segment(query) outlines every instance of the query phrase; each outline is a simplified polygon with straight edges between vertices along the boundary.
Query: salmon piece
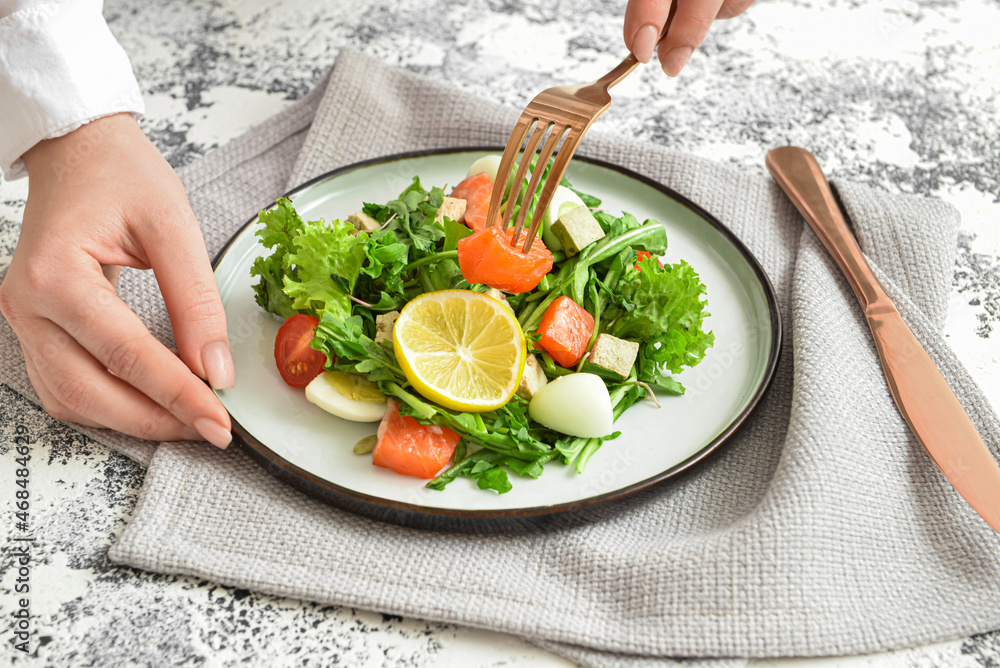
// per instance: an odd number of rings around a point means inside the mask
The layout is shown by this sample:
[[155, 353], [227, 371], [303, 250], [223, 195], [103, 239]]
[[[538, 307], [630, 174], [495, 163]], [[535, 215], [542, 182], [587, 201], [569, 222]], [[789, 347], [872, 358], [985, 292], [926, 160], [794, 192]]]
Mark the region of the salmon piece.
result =
[[372, 454], [373, 464], [390, 469], [400, 474], [413, 476], [426, 479], [434, 478], [450, 461], [461, 437], [450, 429], [429, 425], [422, 425], [411, 416], [400, 416], [398, 403], [390, 399], [387, 403], [386, 413], [377, 430], [377, 442]]
[[457, 185], [453, 190], [450, 197], [466, 200], [466, 208], [464, 218], [465, 224], [470, 228], [477, 231], [485, 228], [493, 187], [492, 181], [487, 173], [483, 172], [468, 177]]
[[543, 349], [559, 364], [565, 367], [576, 366], [586, 351], [595, 326], [594, 318], [589, 312], [569, 297], [564, 295], [558, 298], [547, 308], [537, 331], [541, 335], [538, 345]]
[[[527, 254], [510, 245], [513, 230], [502, 231], [497, 225], [474, 232], [471, 236], [458, 240], [458, 262], [463, 275], [469, 283], [480, 283], [510, 293], [523, 293], [534, 289], [545, 275], [552, 271], [553, 257], [540, 238], [536, 238]], [[523, 245], [523, 234], [519, 243]]]

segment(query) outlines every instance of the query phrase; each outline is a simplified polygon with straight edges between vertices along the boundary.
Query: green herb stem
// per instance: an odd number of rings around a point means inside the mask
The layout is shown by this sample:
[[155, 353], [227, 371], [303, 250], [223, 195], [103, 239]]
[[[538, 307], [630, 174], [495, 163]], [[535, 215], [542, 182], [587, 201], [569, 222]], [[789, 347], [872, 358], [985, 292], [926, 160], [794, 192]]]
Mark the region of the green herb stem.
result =
[[448, 259], [458, 259], [458, 253], [456, 249], [451, 251], [443, 251], [423, 257], [407, 264], [403, 269], [402, 273], [407, 274], [414, 269], [421, 266], [438, 262]]

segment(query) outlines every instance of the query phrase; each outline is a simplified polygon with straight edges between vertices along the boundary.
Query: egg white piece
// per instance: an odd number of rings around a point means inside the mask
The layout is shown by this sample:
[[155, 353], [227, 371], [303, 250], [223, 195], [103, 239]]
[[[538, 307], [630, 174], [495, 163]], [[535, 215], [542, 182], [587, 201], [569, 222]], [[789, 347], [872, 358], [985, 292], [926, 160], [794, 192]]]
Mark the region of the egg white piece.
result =
[[375, 384], [360, 376], [340, 373], [323, 372], [307, 385], [305, 393], [307, 399], [321, 408], [343, 419], [360, 422], [379, 422], [386, 413], [387, 397], [380, 392]]
[[579, 206], [584, 206], [582, 199], [569, 188], [560, 185], [556, 187], [549, 205], [543, 215], [542, 226], [542, 239], [548, 249], [552, 252], [562, 250], [561, 242], [551, 231], [552, 224], [563, 214], [570, 210]]
[[613, 408], [606, 385], [600, 377], [589, 373], [575, 373], [556, 378], [538, 390], [529, 403], [529, 416], [546, 427], [573, 436], [588, 438], [594, 438], [608, 435], [613, 431]]
[[468, 177], [484, 172], [488, 174], [492, 182], [496, 182], [496, 177], [501, 161], [501, 156], [493, 154], [478, 159], [472, 163], [467, 174]]

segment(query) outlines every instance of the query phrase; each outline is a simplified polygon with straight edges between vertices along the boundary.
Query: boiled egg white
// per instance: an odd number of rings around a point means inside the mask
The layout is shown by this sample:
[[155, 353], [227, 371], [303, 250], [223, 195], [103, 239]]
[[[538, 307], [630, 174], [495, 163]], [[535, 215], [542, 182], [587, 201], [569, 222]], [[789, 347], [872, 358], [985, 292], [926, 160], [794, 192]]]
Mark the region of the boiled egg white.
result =
[[343, 419], [360, 422], [379, 422], [386, 413], [387, 397], [381, 393], [377, 385], [359, 375], [324, 371], [305, 387], [305, 398], [321, 408]]
[[542, 239], [546, 247], [551, 251], [558, 251], [563, 249], [561, 243], [551, 230], [552, 224], [562, 215], [568, 211], [584, 204], [581, 198], [569, 188], [561, 185], [557, 186], [549, 204], [543, 215], [542, 226]]
[[472, 163], [467, 174], [468, 177], [484, 172], [488, 174], [492, 182], [496, 182], [496, 176], [500, 165], [501, 159], [500, 155], [491, 154], [478, 159]]
[[528, 411], [531, 418], [549, 428], [573, 436], [588, 438], [602, 437], [611, 433], [614, 419], [610, 396], [604, 381], [596, 375], [588, 373], [575, 373], [556, 378], [540, 388], [530, 401]]

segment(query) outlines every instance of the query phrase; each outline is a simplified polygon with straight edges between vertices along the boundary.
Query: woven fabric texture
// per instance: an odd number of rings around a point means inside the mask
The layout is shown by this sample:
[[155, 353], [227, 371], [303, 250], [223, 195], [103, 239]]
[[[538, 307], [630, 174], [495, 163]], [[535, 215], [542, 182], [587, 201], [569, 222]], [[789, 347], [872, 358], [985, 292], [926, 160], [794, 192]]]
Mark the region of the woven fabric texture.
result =
[[[384, 524], [329, 507], [278, 482], [235, 447], [223, 452], [196, 443], [147, 444], [96, 430], [89, 433], [150, 467], [133, 517], [109, 554], [114, 561], [158, 572], [183, 573], [259, 591], [499, 630], [523, 635], [586, 666], [675, 665], [676, 659], [843, 655], [905, 647], [1000, 628], [1000, 538], [952, 489], [910, 433], [890, 398], [869, 332], [848, 285], [789, 202], [769, 179], [594, 131], [579, 152], [633, 169], [697, 202], [731, 228], [763, 263], [778, 293], [785, 324], [782, 361], [771, 390], [750, 422], [726, 446], [682, 479], [644, 492], [583, 522], [509, 535], [435, 533]], [[343, 164], [403, 151], [504, 143], [517, 114], [420, 77], [388, 68], [355, 52], [345, 51], [314, 93], [239, 139], [180, 171], [213, 255], [247, 219], [290, 187]], [[941, 336], [958, 222], [955, 210], [937, 201], [885, 194], [865, 186], [843, 182], [834, 184], [863, 248], [905, 318], [940, 367], [996, 456], [1000, 442], [1000, 420]], [[125, 272], [119, 292], [162, 341], [172, 338], [163, 306], [150, 273]], [[3, 381], [33, 399], [16, 341], [5, 322], [0, 330]], [[696, 665], [739, 665], [734, 661], [698, 661]]]

